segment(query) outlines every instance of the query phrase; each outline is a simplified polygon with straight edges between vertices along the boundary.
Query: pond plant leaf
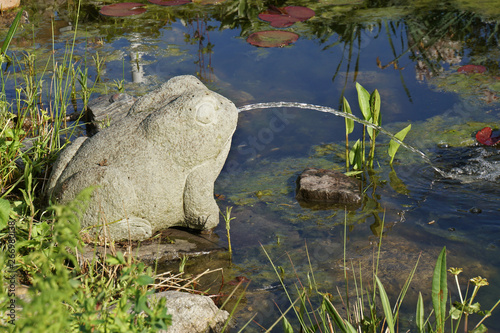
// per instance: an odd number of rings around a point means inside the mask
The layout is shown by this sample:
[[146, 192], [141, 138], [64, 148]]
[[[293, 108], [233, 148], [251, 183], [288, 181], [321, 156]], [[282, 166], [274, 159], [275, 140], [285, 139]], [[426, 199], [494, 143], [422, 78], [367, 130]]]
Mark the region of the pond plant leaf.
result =
[[271, 30], [272, 31], [261, 31], [253, 33], [247, 38], [247, 42], [254, 46], [265, 47], [283, 47], [292, 43], [298, 40], [299, 36], [298, 34], [292, 32]]
[[183, 5], [192, 2], [191, 0], [147, 0], [151, 3], [163, 6], [172, 6]]
[[473, 73], [483, 73], [487, 70], [485, 66], [480, 65], [476, 65], [468, 64], [470, 65], [465, 65], [457, 69], [458, 72], [461, 73], [468, 73], [466, 74]]
[[145, 12], [147, 8], [142, 8], [146, 4], [138, 3], [127, 2], [123, 3], [118, 3], [110, 5], [103, 6], [99, 12], [101, 15], [113, 17], [122, 17], [141, 14]]
[[477, 141], [482, 144], [484, 145], [491, 146], [496, 145], [500, 140], [500, 136], [496, 136], [492, 137], [492, 129], [489, 127], [484, 127], [484, 128], [477, 132], [476, 137]]
[[314, 16], [316, 14], [313, 10], [306, 7], [298, 6], [277, 7], [271, 6], [269, 9], [259, 14], [258, 16], [261, 20], [269, 22], [272, 27], [281, 28], [288, 27], [292, 25], [296, 22], [304, 21]]

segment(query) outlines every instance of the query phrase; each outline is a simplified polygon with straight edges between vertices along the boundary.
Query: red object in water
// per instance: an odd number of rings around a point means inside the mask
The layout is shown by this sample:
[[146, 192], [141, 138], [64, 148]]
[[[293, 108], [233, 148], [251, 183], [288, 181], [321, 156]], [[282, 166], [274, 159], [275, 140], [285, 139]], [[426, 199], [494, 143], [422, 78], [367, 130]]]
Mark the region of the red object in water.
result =
[[487, 70], [485, 66], [479, 65], [474, 65], [471, 64], [460, 67], [457, 71], [460, 73], [483, 73]]
[[147, 0], [151, 3], [163, 6], [176, 6], [186, 4], [191, 2], [191, 0]]
[[121, 17], [135, 15], [144, 13], [146, 10], [146, 8], [142, 8], [146, 4], [138, 3], [133, 3], [128, 2], [124, 3], [118, 3], [110, 5], [103, 6], [99, 12], [101, 15], [115, 17]]
[[484, 145], [491, 146], [496, 145], [500, 140], [500, 136], [498, 136], [492, 137], [492, 130], [490, 127], [486, 127], [481, 130], [477, 132], [476, 137], [477, 141], [482, 144]]

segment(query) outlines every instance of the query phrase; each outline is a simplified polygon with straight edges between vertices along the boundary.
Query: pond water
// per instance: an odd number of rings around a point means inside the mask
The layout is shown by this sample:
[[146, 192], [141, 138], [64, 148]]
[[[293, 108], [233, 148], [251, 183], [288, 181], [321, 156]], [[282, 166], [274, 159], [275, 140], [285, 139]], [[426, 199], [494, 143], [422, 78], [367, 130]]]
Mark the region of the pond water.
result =
[[[344, 170], [345, 125], [343, 118], [317, 111], [291, 108], [242, 111], [225, 167], [215, 185], [221, 209], [232, 206], [231, 236], [233, 255], [231, 264], [226, 253], [187, 260], [186, 271], [192, 274], [210, 268], [224, 267], [224, 285], [220, 292], [227, 295], [235, 287], [227, 283], [240, 275], [252, 280], [236, 314], [237, 326], [241, 327], [253, 314], [258, 314], [246, 330], [255, 331], [272, 324], [290, 304], [263, 249], [269, 253], [275, 265], [282, 266], [285, 283], [293, 294], [298, 279], [307, 286], [310, 268], [320, 291], [338, 295], [337, 290], [345, 290], [343, 276], [344, 222], [347, 226], [346, 256], [370, 279], [372, 251], [383, 231], [380, 274], [393, 302], [417, 258], [421, 256], [412, 287], [407, 297], [401, 329], [411, 328], [418, 290], [423, 293], [430, 312], [431, 273], [439, 251], [446, 245], [449, 266], [464, 267], [460, 282], [479, 275], [487, 278], [490, 284], [479, 292], [478, 300], [484, 309], [490, 309], [500, 297], [500, 156], [498, 148], [478, 146], [475, 142], [475, 133], [487, 125], [497, 130], [500, 123], [500, 43], [500, 6], [497, 1], [351, 0], [300, 1], [229, 0], [215, 4], [201, 2], [169, 7], [147, 4], [145, 14], [123, 18], [103, 17], [97, 11], [108, 2], [83, 0], [73, 59], [81, 64], [87, 61], [89, 82], [95, 83], [96, 93], [91, 96], [116, 90], [122, 82], [126, 93], [140, 96], [175, 75], [190, 74], [198, 76], [207, 86], [234, 101], [238, 107], [252, 103], [285, 101], [315, 104], [339, 109], [344, 96], [349, 101], [355, 115], [362, 117], [357, 105], [356, 81], [370, 92], [377, 88], [381, 96], [382, 127], [394, 133], [411, 123], [413, 127], [404, 142], [422, 151], [445, 176], [437, 172], [417, 154], [400, 147], [391, 171], [386, 152], [389, 139], [383, 135], [379, 136], [374, 172], [363, 176], [364, 198], [360, 208], [346, 213], [342, 210], [311, 210], [300, 206], [294, 198], [295, 179], [307, 166]], [[24, 67], [22, 52], [32, 49], [40, 68], [53, 53], [59, 60], [73, 37], [77, 13], [76, 1], [24, 1], [33, 26], [27, 24], [9, 47]], [[313, 9], [317, 16], [287, 28], [273, 28], [256, 16], [270, 6], [302, 5]], [[286, 47], [264, 48], [251, 45], [246, 40], [251, 33], [265, 30], [291, 30], [300, 36], [296, 42]], [[217, 294], [222, 283], [219, 275], [204, 280], [202, 287]], [[457, 68], [469, 64], [485, 66], [485, 73], [460, 73]], [[500, 331], [500, 316], [497, 310], [485, 323], [493, 331]], [[221, 245], [228, 244], [223, 220], [215, 232]], [[362, 125], [356, 124], [350, 143], [361, 137]], [[456, 289], [450, 285], [453, 297], [457, 298]], [[81, 101], [75, 101], [76, 110], [81, 107]], [[12, 99], [16, 91], [6, 91]], [[13, 73], [17, 66], [6, 69]]]

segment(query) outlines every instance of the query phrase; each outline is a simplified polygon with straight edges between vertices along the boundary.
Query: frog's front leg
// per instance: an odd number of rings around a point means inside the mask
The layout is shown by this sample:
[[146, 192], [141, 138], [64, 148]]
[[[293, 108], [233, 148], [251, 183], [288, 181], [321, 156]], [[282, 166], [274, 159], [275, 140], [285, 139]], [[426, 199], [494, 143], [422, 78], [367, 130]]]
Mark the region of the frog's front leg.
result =
[[213, 168], [212, 163], [204, 163], [196, 167], [187, 177], [183, 199], [184, 203], [185, 225], [189, 228], [200, 230], [212, 229], [218, 225], [219, 221], [219, 209], [214, 198], [214, 182], [217, 177], [218, 173], [216, 174], [211, 169]]
[[231, 140], [228, 140], [216, 159], [207, 161], [193, 169], [187, 178], [184, 193], [184, 204], [185, 222], [186, 226], [193, 229], [204, 230], [215, 228], [219, 222], [219, 208], [214, 198], [214, 183], [223, 167], [230, 148]]

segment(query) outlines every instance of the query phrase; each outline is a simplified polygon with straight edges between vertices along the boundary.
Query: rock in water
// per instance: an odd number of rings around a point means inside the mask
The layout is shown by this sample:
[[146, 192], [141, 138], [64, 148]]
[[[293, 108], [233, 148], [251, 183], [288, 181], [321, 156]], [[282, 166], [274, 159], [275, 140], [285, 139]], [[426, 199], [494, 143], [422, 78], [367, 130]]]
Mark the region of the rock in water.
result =
[[362, 198], [360, 190], [360, 182], [337, 171], [324, 169], [306, 168], [299, 176], [297, 180], [296, 198], [302, 206], [309, 208], [320, 209], [324, 209], [347, 206], [350, 209], [356, 208], [361, 202]]
[[93, 232], [98, 231], [112, 240], [141, 240], [149, 238], [156, 231], [174, 226], [181, 226], [200, 230], [213, 229], [219, 223], [219, 210], [213, 196], [214, 183], [224, 164], [231, 145], [231, 139], [237, 125], [238, 111], [232, 102], [205, 87], [196, 77], [187, 75], [173, 78], [156, 90], [137, 100], [126, 116], [91, 137], [80, 137], [64, 149], [53, 167], [47, 194], [62, 204], [70, 201], [87, 186], [98, 185], [82, 219], [82, 228], [89, 228]]

